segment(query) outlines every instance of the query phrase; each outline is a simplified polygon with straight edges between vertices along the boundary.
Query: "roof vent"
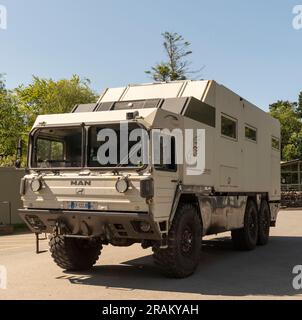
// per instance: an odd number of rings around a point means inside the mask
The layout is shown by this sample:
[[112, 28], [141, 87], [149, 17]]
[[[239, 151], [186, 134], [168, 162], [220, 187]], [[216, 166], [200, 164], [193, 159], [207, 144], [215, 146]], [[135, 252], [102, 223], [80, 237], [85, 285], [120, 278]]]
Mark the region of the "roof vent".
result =
[[92, 104], [81, 104], [77, 105], [73, 108], [72, 113], [76, 113], [89, 112], [93, 112], [95, 109], [97, 105], [96, 103]]

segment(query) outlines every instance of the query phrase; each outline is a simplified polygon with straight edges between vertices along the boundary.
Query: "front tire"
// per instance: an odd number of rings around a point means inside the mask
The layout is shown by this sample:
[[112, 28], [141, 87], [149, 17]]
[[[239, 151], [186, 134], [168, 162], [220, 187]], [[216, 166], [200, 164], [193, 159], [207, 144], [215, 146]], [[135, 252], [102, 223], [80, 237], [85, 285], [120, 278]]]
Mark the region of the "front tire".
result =
[[59, 235], [52, 235], [49, 243], [51, 255], [55, 263], [61, 268], [65, 270], [72, 271], [78, 271], [87, 270], [91, 269], [98, 259], [100, 255], [102, 247], [100, 241], [74, 238], [70, 238]]
[[258, 239], [258, 212], [255, 202], [252, 200], [248, 200], [245, 213], [244, 220], [244, 226], [242, 229], [234, 230], [232, 232], [232, 240], [235, 248], [239, 250], [252, 250], [256, 247]]
[[181, 204], [177, 211], [168, 236], [168, 248], [166, 249], [153, 248], [154, 254], [154, 261], [164, 275], [173, 278], [184, 278], [189, 276], [194, 273], [199, 263], [202, 241], [202, 230], [201, 221], [195, 206], [188, 204]]

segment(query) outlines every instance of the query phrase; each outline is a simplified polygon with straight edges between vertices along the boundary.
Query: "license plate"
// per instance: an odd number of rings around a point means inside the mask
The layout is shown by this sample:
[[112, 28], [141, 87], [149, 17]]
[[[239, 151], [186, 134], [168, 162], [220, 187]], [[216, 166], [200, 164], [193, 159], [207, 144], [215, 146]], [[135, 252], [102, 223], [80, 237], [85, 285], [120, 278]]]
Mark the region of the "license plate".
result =
[[68, 209], [79, 210], [91, 210], [92, 208], [92, 203], [90, 202], [79, 202], [71, 201], [73, 202], [68, 202]]

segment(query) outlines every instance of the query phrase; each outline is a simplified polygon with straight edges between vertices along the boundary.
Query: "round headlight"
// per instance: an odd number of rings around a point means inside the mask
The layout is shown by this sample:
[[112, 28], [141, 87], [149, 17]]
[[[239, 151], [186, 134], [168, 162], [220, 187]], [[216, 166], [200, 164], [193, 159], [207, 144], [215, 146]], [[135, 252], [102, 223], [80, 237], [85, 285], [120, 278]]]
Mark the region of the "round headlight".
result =
[[31, 182], [31, 188], [33, 192], [39, 192], [37, 191], [41, 190], [42, 186], [42, 183], [40, 179], [33, 179]]
[[128, 181], [127, 178], [119, 178], [117, 182], [116, 183], [116, 189], [119, 193], [123, 193], [127, 192], [127, 191], [129, 187]]

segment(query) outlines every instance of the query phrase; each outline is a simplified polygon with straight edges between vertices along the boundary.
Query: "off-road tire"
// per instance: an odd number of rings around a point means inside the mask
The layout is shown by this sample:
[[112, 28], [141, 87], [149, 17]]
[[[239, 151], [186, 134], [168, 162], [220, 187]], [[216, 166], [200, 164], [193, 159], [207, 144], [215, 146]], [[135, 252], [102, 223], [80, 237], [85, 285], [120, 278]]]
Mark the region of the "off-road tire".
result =
[[258, 212], [256, 204], [253, 200], [248, 200], [245, 212], [244, 219], [244, 226], [242, 229], [232, 230], [232, 240], [235, 248], [239, 250], [247, 250], [247, 251], [255, 249], [258, 239]]
[[270, 210], [267, 200], [262, 200], [261, 205], [258, 217], [258, 240], [257, 244], [260, 245], [265, 245], [267, 244], [269, 240], [271, 216], [270, 214]]
[[52, 235], [49, 244], [51, 255], [55, 263], [61, 268], [65, 270], [72, 271], [78, 271], [87, 270], [91, 269], [98, 259], [100, 255], [102, 247], [100, 241], [83, 239], [71, 238], [66, 237], [59, 235]]
[[184, 278], [189, 276], [194, 273], [199, 263], [202, 243], [202, 224], [196, 207], [190, 204], [180, 204], [179, 208], [178, 208], [168, 235], [168, 248], [165, 249], [153, 248], [154, 253], [153, 255], [155, 264], [165, 276], [172, 278]]

